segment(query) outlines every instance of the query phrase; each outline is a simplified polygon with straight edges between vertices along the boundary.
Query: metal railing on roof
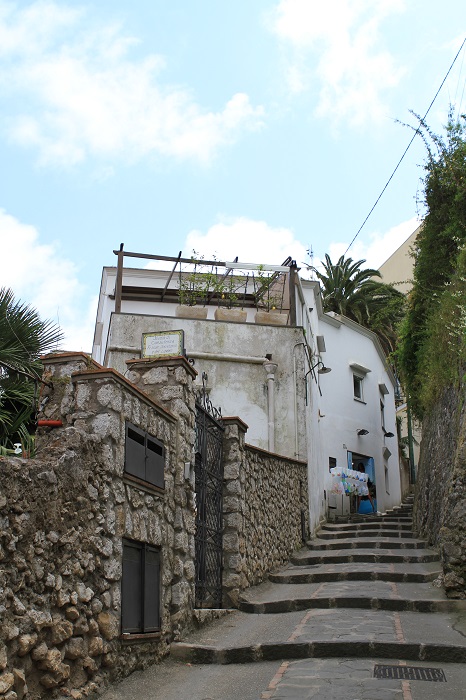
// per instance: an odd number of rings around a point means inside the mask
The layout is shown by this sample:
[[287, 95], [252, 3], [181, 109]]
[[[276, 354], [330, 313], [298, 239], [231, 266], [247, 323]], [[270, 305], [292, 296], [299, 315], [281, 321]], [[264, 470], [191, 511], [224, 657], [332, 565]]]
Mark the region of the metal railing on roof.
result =
[[296, 317], [293, 288], [294, 284], [294, 277], [292, 273], [296, 273], [296, 263], [290, 256], [280, 265], [274, 265], [239, 262], [237, 256], [234, 261], [205, 260], [201, 256], [188, 258], [182, 257], [182, 251], [175, 257], [125, 251], [123, 242], [119, 249], [113, 251], [117, 258], [117, 270], [115, 288], [115, 312], [120, 314], [123, 295], [123, 274], [125, 257], [166, 262], [172, 262], [173, 266], [166, 281], [164, 288], [160, 292], [159, 301], [171, 300], [168, 294], [173, 277], [177, 271], [179, 275], [178, 286], [178, 293], [182, 292], [183, 286], [187, 292], [191, 291], [194, 302], [197, 291], [194, 287], [197, 278], [204, 284], [203, 295], [197, 295], [204, 305], [215, 304], [225, 305], [225, 297], [236, 306], [255, 306], [259, 308], [282, 310], [285, 298], [289, 300], [290, 320], [294, 326]]

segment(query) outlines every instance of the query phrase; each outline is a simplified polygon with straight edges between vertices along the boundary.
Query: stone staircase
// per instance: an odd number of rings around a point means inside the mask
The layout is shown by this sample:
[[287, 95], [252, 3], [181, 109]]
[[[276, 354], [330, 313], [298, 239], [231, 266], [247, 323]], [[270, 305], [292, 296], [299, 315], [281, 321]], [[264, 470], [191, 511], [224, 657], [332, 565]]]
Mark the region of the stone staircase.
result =
[[448, 599], [436, 582], [441, 572], [438, 555], [412, 532], [412, 502], [409, 498], [403, 505], [382, 516], [356, 516], [350, 521], [325, 524], [307, 546], [296, 553], [284, 569], [269, 576], [267, 581], [244, 592], [238, 610], [191, 636], [188, 641], [171, 644], [172, 658], [199, 664], [251, 662], [290, 659], [330, 658], [395, 659], [396, 663], [413, 662], [466, 662], [466, 601]]

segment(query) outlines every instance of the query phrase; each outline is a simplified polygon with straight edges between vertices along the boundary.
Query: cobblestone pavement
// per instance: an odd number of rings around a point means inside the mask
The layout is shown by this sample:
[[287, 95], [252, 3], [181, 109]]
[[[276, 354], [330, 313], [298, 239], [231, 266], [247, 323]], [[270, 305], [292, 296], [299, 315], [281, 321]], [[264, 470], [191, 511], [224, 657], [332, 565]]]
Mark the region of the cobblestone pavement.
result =
[[338, 659], [319, 659], [300, 661], [284, 661], [266, 690], [260, 695], [261, 700], [422, 700], [466, 700], [466, 674], [464, 666], [456, 664], [432, 664], [424, 662], [415, 662], [415, 667], [425, 669], [434, 668], [442, 670], [446, 680], [442, 682], [419, 680], [414, 681], [378, 679], [374, 678], [374, 668], [376, 664], [411, 666], [405, 662], [384, 659], [380, 660], [354, 659], [342, 658]]

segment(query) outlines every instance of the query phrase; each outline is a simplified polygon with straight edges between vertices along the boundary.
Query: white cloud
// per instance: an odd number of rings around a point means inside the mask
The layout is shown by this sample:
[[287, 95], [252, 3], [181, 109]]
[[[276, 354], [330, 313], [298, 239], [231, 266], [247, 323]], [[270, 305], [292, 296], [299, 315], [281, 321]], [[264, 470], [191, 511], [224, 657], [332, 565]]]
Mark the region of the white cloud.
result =
[[[183, 248], [183, 258], [191, 257], [193, 251], [209, 260], [232, 261], [238, 256], [240, 262], [249, 263], [279, 265], [290, 255], [297, 263], [302, 277], [307, 278], [313, 276], [305, 267], [311, 262], [306, 245], [298, 240], [291, 229], [283, 227], [272, 227], [267, 222], [243, 217], [222, 218], [205, 232], [193, 229], [187, 236]], [[358, 237], [346, 255], [354, 260], [365, 260], [364, 268], [371, 267], [377, 269], [403, 244], [419, 225], [420, 220], [414, 217], [391, 228], [385, 232], [374, 232], [364, 238]], [[327, 252], [334, 263], [347, 251], [350, 240], [330, 243]], [[158, 261], [147, 263], [146, 268], [159, 269], [172, 269], [173, 263]], [[313, 265], [319, 269], [322, 261], [317, 257], [313, 257]]]
[[[368, 267], [377, 269], [404, 243], [420, 224], [420, 220], [416, 217], [414, 217], [391, 228], [386, 233], [376, 232], [369, 234], [369, 242], [363, 239], [358, 237], [345, 256], [350, 257], [354, 260], [365, 260], [364, 268]], [[340, 256], [344, 255], [350, 242], [349, 240], [345, 242], [334, 242], [330, 244], [328, 252], [333, 263], [335, 263]]]
[[307, 258], [305, 246], [296, 239], [292, 230], [283, 227], [275, 228], [270, 226], [264, 221], [254, 220], [243, 217], [224, 219], [213, 225], [205, 232], [194, 230], [189, 233], [186, 239], [185, 247], [186, 257], [190, 256], [193, 250], [202, 254], [209, 260], [214, 254], [217, 259], [224, 261], [233, 261], [237, 255], [240, 262], [247, 263], [267, 264], [280, 265], [289, 255], [297, 261], [298, 266]]
[[0, 274], [1, 286], [9, 287], [13, 290], [16, 299], [35, 308], [43, 320], [50, 320], [58, 324], [65, 333], [65, 338], [61, 347], [71, 350], [91, 351], [97, 304], [97, 299], [90, 300], [86, 297], [85, 290], [78, 280], [78, 271], [75, 265], [61, 255], [57, 246], [41, 244], [38, 232], [35, 227], [22, 223], [12, 216], [0, 209]]
[[[354, 125], [362, 125], [378, 119], [384, 112], [383, 93], [398, 84], [403, 71], [389, 52], [382, 47], [380, 27], [384, 19], [394, 13], [403, 11], [405, 6], [404, 0], [341, 0], [337, 3], [312, 3], [307, 0], [281, 0], [267, 19], [269, 27], [290, 51], [285, 70], [291, 92], [301, 92], [312, 87], [313, 78], [317, 78], [321, 85], [316, 112], [320, 117], [330, 119], [335, 125], [344, 120]], [[318, 57], [314, 72], [310, 68], [310, 63], [316, 53]]]
[[[210, 161], [221, 146], [233, 142], [245, 130], [261, 128], [263, 109], [251, 105], [248, 95], [238, 92], [218, 111], [209, 111], [200, 107], [187, 88], [164, 85], [160, 77], [165, 59], [152, 53], [139, 61], [131, 56], [131, 48], [138, 41], [125, 35], [119, 26], [95, 27], [83, 8], [72, 9], [57, 3], [38, 1], [24, 9], [0, 2], [0, 77], [0, 96], [8, 97], [10, 102], [8, 128], [10, 138], [21, 146], [37, 149], [41, 164], [75, 165], [90, 156], [131, 161], [153, 154], [185, 159], [194, 159], [204, 164]], [[27, 108], [15, 109], [14, 96], [19, 96]]]

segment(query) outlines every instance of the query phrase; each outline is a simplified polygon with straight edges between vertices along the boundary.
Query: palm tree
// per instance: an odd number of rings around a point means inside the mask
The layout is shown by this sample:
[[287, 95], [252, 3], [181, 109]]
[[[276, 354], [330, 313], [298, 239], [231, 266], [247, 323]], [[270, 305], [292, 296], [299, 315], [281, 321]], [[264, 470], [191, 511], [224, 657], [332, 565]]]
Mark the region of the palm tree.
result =
[[373, 278], [381, 278], [380, 271], [370, 268], [360, 269], [366, 260], [354, 261], [350, 258], [340, 257], [336, 264], [332, 263], [330, 256], [326, 253], [323, 265], [325, 273], [312, 266], [310, 268], [320, 280], [324, 311], [336, 313], [347, 317], [377, 333], [386, 354], [393, 352], [396, 342], [396, 327], [403, 315], [404, 295], [392, 286], [381, 282]]
[[12, 290], [7, 288], [0, 288], [0, 447], [9, 448], [15, 443], [27, 438], [34, 421], [37, 401], [37, 387], [41, 380], [43, 367], [40, 356], [56, 347], [63, 337], [61, 330], [51, 321], [42, 321], [35, 309], [15, 300]]

